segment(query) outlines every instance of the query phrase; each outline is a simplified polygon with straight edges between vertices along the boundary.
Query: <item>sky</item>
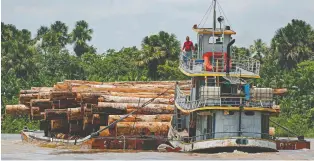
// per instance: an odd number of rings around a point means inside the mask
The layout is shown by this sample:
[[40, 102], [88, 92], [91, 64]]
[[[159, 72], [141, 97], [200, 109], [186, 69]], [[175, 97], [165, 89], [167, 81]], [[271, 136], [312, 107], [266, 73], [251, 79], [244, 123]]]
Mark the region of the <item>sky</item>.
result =
[[[72, 31], [76, 21], [81, 20], [87, 21], [90, 26], [94, 31], [90, 44], [94, 45], [100, 53], [104, 52], [109, 49], [114, 49], [118, 50], [123, 47], [140, 46], [142, 39], [146, 36], [157, 33], [162, 30], [171, 33], [175, 34], [180, 42], [184, 42], [186, 36], [190, 36], [191, 40], [195, 42], [197, 34], [192, 31], [193, 24], [199, 24], [212, 0], [89, 0], [91, 1], [83, 0], [1, 0], [1, 21], [7, 24], [14, 24], [17, 28], [21, 29], [25, 28], [31, 31], [34, 37], [39, 26], [48, 26], [58, 20], [67, 24]], [[254, 40], [260, 38], [268, 44], [274, 35], [276, 30], [288, 24], [293, 19], [300, 19], [305, 21], [314, 27], [314, 0], [218, 0], [232, 29], [238, 33], [232, 37], [236, 39], [235, 45], [247, 47], [252, 44]], [[204, 27], [212, 27], [212, 21], [211, 16], [206, 22]], [[218, 16], [220, 11], [217, 11]]]

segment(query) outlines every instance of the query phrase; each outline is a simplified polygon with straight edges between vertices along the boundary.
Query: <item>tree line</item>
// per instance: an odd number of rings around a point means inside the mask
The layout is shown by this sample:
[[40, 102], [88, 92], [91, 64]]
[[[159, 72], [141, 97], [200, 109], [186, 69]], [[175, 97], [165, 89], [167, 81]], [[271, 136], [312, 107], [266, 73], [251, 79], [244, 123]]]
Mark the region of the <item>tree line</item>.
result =
[[[2, 114], [6, 104], [18, 104], [18, 94], [20, 89], [27, 89], [33, 86], [51, 86], [57, 82], [67, 79], [73, 79], [97, 81], [139, 81], [162, 80], [182, 80], [188, 78], [179, 71], [178, 66], [179, 66], [180, 42], [174, 34], [162, 31], [156, 34], [147, 36], [142, 39], [141, 48], [134, 47], [123, 47], [119, 50], [110, 49], [103, 53], [97, 53], [97, 49], [88, 43], [92, 40], [93, 30], [86, 21], [82, 20], [76, 22], [74, 29], [70, 31], [65, 23], [57, 21], [48, 26], [42, 26], [38, 29], [35, 37], [31, 37], [32, 33], [26, 29], [17, 29], [14, 25], [10, 24], [1, 23], [1, 64], [1, 82]], [[262, 64], [260, 75], [261, 79], [257, 80], [257, 85], [261, 86], [277, 88], [284, 87], [289, 89], [288, 95], [276, 98], [281, 104], [281, 117], [274, 119], [278, 122], [301, 133], [305, 133], [309, 136], [314, 136], [314, 39], [314, 30], [309, 24], [301, 20], [293, 20], [285, 26], [277, 30], [269, 46], [260, 39], [254, 41], [252, 45], [248, 48], [236, 46], [232, 48], [234, 54], [253, 57], [259, 60]], [[287, 135], [286, 131], [278, 130], [279, 135]], [[7, 130], [2, 127], [3, 132], [14, 132], [11, 130]], [[69, 45], [73, 45], [73, 50], [66, 49]]]

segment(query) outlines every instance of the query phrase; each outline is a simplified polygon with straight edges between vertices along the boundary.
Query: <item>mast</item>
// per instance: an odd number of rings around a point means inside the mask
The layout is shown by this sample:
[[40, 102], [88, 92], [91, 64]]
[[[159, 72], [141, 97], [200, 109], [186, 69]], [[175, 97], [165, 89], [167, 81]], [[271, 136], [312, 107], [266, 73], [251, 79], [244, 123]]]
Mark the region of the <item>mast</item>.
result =
[[213, 16], [213, 28], [215, 32], [216, 26], [216, 0], [214, 0], [214, 8], [213, 13], [214, 11]]

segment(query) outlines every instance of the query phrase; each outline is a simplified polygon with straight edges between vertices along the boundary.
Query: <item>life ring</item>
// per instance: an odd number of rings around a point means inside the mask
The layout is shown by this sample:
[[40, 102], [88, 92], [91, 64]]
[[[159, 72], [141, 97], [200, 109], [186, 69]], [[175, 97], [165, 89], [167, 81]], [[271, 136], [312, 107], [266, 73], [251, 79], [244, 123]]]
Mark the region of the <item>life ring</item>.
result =
[[[206, 71], [212, 71], [213, 67], [210, 61], [212, 56], [213, 56], [213, 52], [205, 52], [207, 53], [203, 54], [204, 63], [204, 67]], [[227, 65], [227, 53], [218, 52], [214, 52], [214, 56], [215, 58], [219, 58], [223, 57], [224, 59], [224, 71], [226, 71]], [[229, 63], [229, 68], [233, 67], [232, 66], [231, 57]]]

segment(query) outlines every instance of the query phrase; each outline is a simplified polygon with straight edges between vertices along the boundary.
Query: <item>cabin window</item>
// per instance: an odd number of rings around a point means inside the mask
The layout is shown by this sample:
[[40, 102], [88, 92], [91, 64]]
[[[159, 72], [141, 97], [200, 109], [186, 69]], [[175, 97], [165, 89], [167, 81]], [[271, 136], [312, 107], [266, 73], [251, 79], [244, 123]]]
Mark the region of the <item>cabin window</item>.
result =
[[256, 114], [252, 111], [245, 111], [245, 113], [244, 111], [245, 115], [250, 116], [252, 116]]
[[222, 43], [222, 38], [219, 36], [210, 36], [209, 40], [209, 44], [222, 44], [223, 42]]

